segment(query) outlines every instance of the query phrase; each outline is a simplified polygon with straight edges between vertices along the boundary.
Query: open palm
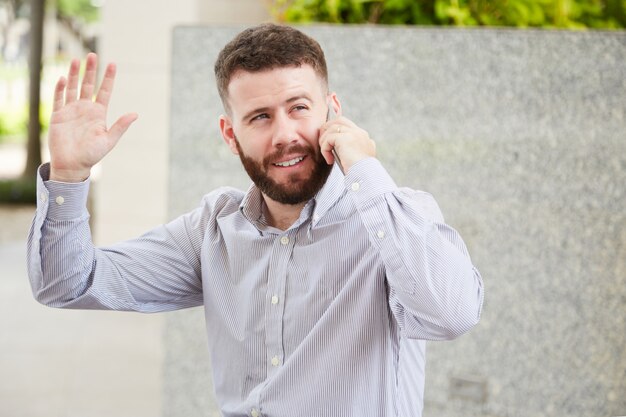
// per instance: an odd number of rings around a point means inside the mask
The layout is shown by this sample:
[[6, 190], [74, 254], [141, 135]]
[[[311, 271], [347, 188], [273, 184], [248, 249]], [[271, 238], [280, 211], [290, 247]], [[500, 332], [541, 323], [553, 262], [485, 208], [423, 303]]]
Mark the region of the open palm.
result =
[[97, 60], [96, 54], [88, 54], [86, 68], [79, 93], [78, 88], [79, 68], [80, 64], [78, 60], [72, 61], [67, 79], [62, 77], [56, 84], [53, 108], [49, 127], [50, 171], [50, 179], [59, 181], [74, 182], [81, 181], [89, 176], [91, 168], [103, 158], [117, 143], [123, 134], [137, 117], [134, 113], [125, 114], [107, 129], [106, 120], [109, 101], [113, 88], [116, 69], [114, 64], [108, 64], [101, 85], [94, 101], [93, 96], [95, 88]]

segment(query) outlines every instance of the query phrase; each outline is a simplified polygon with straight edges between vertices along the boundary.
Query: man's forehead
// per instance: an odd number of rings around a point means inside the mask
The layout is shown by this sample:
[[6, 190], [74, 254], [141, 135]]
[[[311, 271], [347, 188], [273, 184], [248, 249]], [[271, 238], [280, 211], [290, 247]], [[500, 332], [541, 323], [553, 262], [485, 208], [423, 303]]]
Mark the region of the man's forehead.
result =
[[233, 74], [228, 85], [228, 100], [230, 106], [234, 105], [248, 107], [254, 107], [267, 99], [272, 98], [285, 101], [293, 97], [302, 97], [313, 99], [321, 93], [323, 98], [327, 92], [326, 83], [314, 70], [310, 65], [303, 65], [299, 67], [279, 67], [255, 72], [239, 70]]
[[238, 69], [234, 71], [229, 80], [228, 87], [229, 93], [233, 84], [246, 80], [252, 80], [264, 78], [279, 77], [282, 75], [284, 77], [296, 77], [300, 78], [307, 77], [311, 79], [315, 78], [319, 81], [324, 82], [321, 77], [317, 74], [312, 66], [308, 64], [302, 64], [304, 65], [276, 67], [255, 71], [250, 71], [243, 69]]

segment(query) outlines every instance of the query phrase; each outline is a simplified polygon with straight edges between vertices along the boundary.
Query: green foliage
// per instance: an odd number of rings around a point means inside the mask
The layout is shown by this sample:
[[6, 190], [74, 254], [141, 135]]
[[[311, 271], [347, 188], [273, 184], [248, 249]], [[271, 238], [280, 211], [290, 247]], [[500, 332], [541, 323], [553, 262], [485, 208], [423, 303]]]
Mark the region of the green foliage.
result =
[[626, 0], [423, 0], [272, 0], [272, 12], [277, 20], [296, 23], [317, 22], [431, 25], [480, 26], [539, 27], [577, 29], [592, 28], [613, 29], [626, 27]]
[[[26, 140], [28, 128], [28, 110], [27, 106], [19, 108], [4, 108], [0, 107], [0, 143], [16, 141], [25, 142]], [[48, 128], [51, 113], [51, 109], [49, 105], [42, 103], [40, 110], [40, 121], [42, 134], [46, 132]]]
[[36, 180], [34, 176], [32, 178], [24, 179], [0, 180], [0, 203], [21, 204], [32, 204], [36, 203]]
[[74, 18], [78, 17], [87, 22], [93, 22], [99, 20], [99, 8], [94, 5], [96, 3], [92, 0], [57, 0], [57, 7], [59, 12], [62, 16]]
[[19, 136], [23, 136], [25, 137], [27, 129], [28, 112], [26, 108], [18, 109], [13, 109], [10, 108], [6, 109], [0, 109], [0, 143], [3, 137]]

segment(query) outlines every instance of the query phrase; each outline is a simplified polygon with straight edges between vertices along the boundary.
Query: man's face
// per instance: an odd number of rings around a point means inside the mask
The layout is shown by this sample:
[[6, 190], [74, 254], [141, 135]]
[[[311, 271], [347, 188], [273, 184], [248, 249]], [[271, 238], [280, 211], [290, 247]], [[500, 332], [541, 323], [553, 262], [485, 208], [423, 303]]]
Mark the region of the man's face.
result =
[[[240, 71], [233, 76], [228, 88], [231, 117], [222, 116], [220, 123], [223, 136], [233, 152], [239, 156], [249, 176], [266, 197], [283, 204], [296, 204], [304, 202], [313, 197], [326, 181], [332, 167], [326, 163], [320, 152], [319, 143], [319, 129], [326, 120], [328, 109], [326, 87], [309, 65], [281, 68], [257, 73]], [[336, 101], [336, 97], [331, 94], [330, 99]]]

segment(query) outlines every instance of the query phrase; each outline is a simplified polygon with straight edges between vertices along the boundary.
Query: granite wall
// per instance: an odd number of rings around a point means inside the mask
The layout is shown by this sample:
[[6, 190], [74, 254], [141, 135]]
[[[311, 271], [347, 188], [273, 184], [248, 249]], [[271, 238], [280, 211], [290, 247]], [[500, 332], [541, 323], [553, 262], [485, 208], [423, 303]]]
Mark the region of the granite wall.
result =
[[[369, 131], [378, 144], [379, 157], [399, 184], [429, 191], [439, 202], [448, 223], [460, 230], [484, 279], [487, 295], [482, 320], [474, 330], [456, 341], [429, 343], [424, 416], [626, 416], [626, 45], [626, 32], [588, 32], [437, 29], [358, 26], [310, 26], [302, 29], [319, 40], [327, 54], [331, 85], [343, 102], [344, 114]], [[219, 136], [217, 118], [222, 111], [211, 72], [218, 51], [241, 27], [182, 27], [175, 30], [172, 74], [169, 213], [172, 217], [196, 206], [204, 193], [224, 184], [247, 187], [249, 180]], [[216, 416], [208, 366], [202, 310], [170, 313], [166, 333], [165, 416]]]

